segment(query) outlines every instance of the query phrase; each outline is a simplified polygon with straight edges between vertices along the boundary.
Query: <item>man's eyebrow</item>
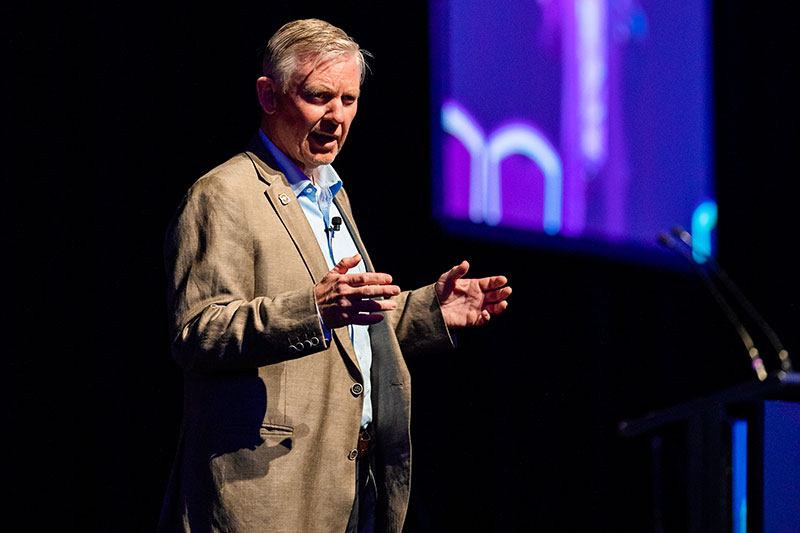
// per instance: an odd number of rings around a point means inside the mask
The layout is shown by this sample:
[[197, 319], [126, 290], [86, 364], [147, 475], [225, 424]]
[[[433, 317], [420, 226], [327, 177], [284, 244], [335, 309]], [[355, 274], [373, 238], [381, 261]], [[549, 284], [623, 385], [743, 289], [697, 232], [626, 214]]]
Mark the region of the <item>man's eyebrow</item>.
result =
[[[303, 93], [309, 94], [314, 93], [334, 94], [338, 91], [335, 90], [329, 85], [322, 83], [317, 84], [310, 84], [305, 86], [301, 89]], [[360, 88], [351, 91], [346, 89], [347, 90], [342, 91], [342, 95], [354, 97], [356, 98], [360, 96]]]
[[302, 89], [307, 92], [333, 92], [330, 86], [320, 83], [312, 84], [304, 85]]

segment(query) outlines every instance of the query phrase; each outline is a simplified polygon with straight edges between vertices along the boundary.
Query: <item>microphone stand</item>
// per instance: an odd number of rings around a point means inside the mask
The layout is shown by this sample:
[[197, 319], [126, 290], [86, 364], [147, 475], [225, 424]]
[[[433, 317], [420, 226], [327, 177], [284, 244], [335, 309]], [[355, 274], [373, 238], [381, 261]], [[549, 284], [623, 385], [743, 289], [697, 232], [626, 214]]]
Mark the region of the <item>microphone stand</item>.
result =
[[758, 350], [755, 346], [752, 337], [717, 285], [706, 270], [701, 267], [680, 245], [676, 245], [675, 239], [663, 232], [658, 239], [661, 244], [678, 253], [690, 263], [695, 271], [700, 277], [727, 319], [733, 325], [744, 345], [751, 360], [751, 365], [756, 374], [759, 381], [765, 381], [768, 375]]
[[[716, 276], [733, 296], [738, 303], [763, 333], [775, 350], [779, 358], [782, 372], [793, 372], [793, 366], [789, 354], [773, 329], [720, 265], [712, 256], [696, 250], [691, 251], [702, 257], [707, 263]], [[673, 233], [687, 248], [692, 249], [692, 234], [679, 227], [673, 228]]]

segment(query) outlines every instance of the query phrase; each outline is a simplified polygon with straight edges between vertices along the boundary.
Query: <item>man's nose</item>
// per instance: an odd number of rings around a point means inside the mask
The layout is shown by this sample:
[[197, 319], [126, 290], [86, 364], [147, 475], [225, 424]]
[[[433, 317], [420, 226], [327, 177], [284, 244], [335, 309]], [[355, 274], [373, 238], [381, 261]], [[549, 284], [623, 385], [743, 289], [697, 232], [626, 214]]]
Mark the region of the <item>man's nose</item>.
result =
[[337, 123], [342, 123], [344, 120], [344, 107], [341, 99], [333, 98], [328, 103], [328, 108], [326, 114], [326, 118], [333, 121]]

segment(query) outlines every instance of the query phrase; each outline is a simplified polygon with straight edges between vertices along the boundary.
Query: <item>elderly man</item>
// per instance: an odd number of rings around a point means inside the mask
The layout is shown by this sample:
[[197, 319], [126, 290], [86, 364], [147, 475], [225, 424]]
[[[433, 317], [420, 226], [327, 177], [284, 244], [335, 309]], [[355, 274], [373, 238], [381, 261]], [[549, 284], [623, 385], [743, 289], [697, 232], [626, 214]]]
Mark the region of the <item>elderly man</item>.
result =
[[285, 24], [269, 41], [257, 93], [263, 112], [262, 125], [250, 148], [203, 176], [189, 190], [166, 237], [173, 356], [185, 371], [184, 418], [178, 452], [161, 518], [161, 531], [287, 532], [401, 530], [408, 504], [411, 459], [409, 434], [410, 380], [403, 356], [452, 347], [450, 329], [481, 324], [505, 309], [510, 291], [503, 276], [466, 280], [467, 262], [457, 265], [428, 287], [402, 293], [390, 276], [373, 270], [356, 226], [341, 179], [330, 165], [347, 139], [366, 69], [363, 51], [342, 30], [314, 18]]

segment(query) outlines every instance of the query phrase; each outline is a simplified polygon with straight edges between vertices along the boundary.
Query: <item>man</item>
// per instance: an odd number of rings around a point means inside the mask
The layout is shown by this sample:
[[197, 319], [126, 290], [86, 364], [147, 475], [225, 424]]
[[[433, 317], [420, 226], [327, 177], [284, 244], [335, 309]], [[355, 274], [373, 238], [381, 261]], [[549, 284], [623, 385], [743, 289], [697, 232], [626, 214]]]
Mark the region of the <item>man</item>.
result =
[[160, 523], [162, 531], [298, 532], [329, 531], [401, 531], [408, 503], [411, 460], [409, 434], [410, 380], [403, 356], [452, 347], [449, 329], [482, 324], [505, 309], [510, 291], [503, 276], [466, 280], [466, 261], [442, 275], [434, 285], [402, 293], [388, 274], [374, 271], [359, 236], [341, 180], [330, 165], [344, 144], [355, 114], [366, 67], [362, 50], [342, 30], [314, 18], [286, 24], [269, 41], [257, 90], [263, 113], [261, 129], [248, 150], [206, 174], [189, 190], [167, 235], [166, 248], [174, 357], [185, 371], [185, 402], [180, 444]]

